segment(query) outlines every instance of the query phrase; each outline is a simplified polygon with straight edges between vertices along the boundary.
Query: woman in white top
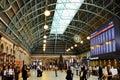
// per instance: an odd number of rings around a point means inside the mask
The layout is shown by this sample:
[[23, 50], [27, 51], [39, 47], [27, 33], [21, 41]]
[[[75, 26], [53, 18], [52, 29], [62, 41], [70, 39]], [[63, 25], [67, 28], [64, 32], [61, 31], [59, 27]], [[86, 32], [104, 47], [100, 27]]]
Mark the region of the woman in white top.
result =
[[13, 80], [14, 74], [14, 70], [10, 64], [8, 71], [8, 80]]
[[2, 76], [2, 80], [7, 80], [8, 71], [8, 67], [6, 65], [4, 68], [3, 66]]
[[37, 69], [37, 77], [41, 77], [42, 75], [42, 70], [38, 64]]

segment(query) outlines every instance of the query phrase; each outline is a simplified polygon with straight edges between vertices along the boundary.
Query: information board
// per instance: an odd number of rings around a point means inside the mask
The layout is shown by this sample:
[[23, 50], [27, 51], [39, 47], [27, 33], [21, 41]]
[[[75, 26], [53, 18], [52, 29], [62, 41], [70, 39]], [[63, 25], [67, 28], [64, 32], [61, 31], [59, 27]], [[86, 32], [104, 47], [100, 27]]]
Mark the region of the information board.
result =
[[116, 51], [116, 47], [115, 34], [115, 26], [112, 20], [110, 23], [109, 21], [109, 23], [104, 25], [104, 26], [100, 28], [96, 31], [90, 35], [91, 39], [90, 41], [91, 51], [91, 56], [93, 56], [107, 53], [114, 52]]

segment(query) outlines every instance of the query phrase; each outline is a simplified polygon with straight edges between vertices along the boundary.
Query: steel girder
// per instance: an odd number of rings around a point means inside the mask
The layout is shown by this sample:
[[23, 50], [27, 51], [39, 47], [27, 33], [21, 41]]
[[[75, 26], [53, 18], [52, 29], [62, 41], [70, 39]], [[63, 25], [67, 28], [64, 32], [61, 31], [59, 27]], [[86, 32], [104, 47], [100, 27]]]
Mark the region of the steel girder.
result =
[[[26, 4], [23, 6], [18, 8], [20, 9], [16, 12], [18, 13], [13, 13], [15, 14], [13, 18], [11, 18], [5, 11], [5, 13], [9, 18], [11, 22], [8, 24], [7, 28], [8, 28], [5, 33], [13, 32], [12, 33], [17, 39], [18, 37], [18, 42], [22, 42], [23, 45], [24, 43], [26, 47], [29, 47], [30, 46], [29, 42], [24, 42], [27, 38], [24, 37], [27, 36], [28, 37], [28, 35], [27, 35], [28, 33], [31, 34], [32, 35], [32, 31], [37, 27], [38, 28], [38, 29], [33, 36], [32, 36], [30, 36], [34, 38], [35, 35], [38, 36], [38, 39], [42, 37], [39, 37], [42, 32], [41, 30], [42, 30], [42, 27], [41, 28], [38, 26], [38, 27], [35, 24], [38, 22], [33, 21], [37, 19], [38, 21], [39, 16], [42, 16], [43, 14], [44, 13], [37, 14], [37, 12], [38, 10], [43, 9], [46, 7], [44, 6], [38, 9], [34, 10], [33, 11], [34, 7], [35, 7], [40, 4], [42, 4], [46, 1], [45, 0], [40, 2], [40, 3], [35, 4], [37, 5], [30, 6], [33, 7], [25, 12], [23, 12], [25, 9], [26, 6], [27, 8], [29, 4], [33, 4], [31, 2], [34, 0], [29, 0], [26, 2], [22, 1]], [[90, 29], [91, 26], [95, 24], [95, 23], [91, 25], [90, 22], [96, 18], [99, 17], [99, 19], [105, 19], [103, 20], [108, 21], [108, 19], [106, 19], [106, 16], [109, 16], [110, 13], [111, 15], [115, 16], [120, 19], [120, 16], [117, 15], [113, 12], [107, 9], [107, 7], [111, 5], [114, 1], [115, 0], [111, 0], [111, 2], [110, 3], [106, 5], [105, 2], [108, 0], [103, 0], [104, 5], [99, 4], [99, 1], [95, 3], [95, 1], [93, 0], [85, 0], [85, 3], [82, 5], [91, 6], [91, 10], [83, 9], [79, 9], [79, 12], [82, 12], [91, 14], [95, 15], [95, 17], [91, 19], [92, 20], [86, 22], [86, 20], [73, 19], [72, 21], [74, 22], [78, 22], [84, 24], [85, 24], [82, 28], [81, 26], [79, 31], [84, 31], [81, 33], [86, 33], [84, 32], [88, 31], [83, 28], [88, 27]], [[76, 30], [77, 32], [78, 28], [78, 27], [71, 24], [70, 24], [65, 33], [68, 33], [73, 35], [75, 34], [72, 34], [73, 33], [68, 31], [72, 30]], [[102, 16], [103, 15], [98, 14], [99, 11], [96, 10], [95, 12], [92, 12], [92, 8], [101, 9], [100, 12], [101, 13], [102, 12], [106, 12], [106, 15]], [[33, 27], [36, 27], [31, 29], [30, 30], [29, 26], [31, 23], [31, 22], [35, 23], [33, 25]], [[16, 30], [19, 30], [19, 26], [21, 26], [20, 29], [24, 30], [19, 32], [21, 34], [19, 35], [18, 35]], [[13, 0], [8, 6], [12, 5], [15, 2], [17, 2], [17, 0]], [[55, 6], [56, 4], [57, 3], [53, 3], [48, 5], [49, 7], [51, 6]], [[18, 16], [20, 12], [21, 14], [22, 12], [23, 16], [21, 18]], [[41, 27], [44, 23], [44, 19], [41, 24], [39, 23], [37, 24], [40, 25], [41, 25]], [[21, 24], [22, 20], [26, 22], [24, 25]], [[2, 5], [1, 2], [2, 3], [7, 0], [1, 0], [0, 4], [1, 5]], [[26, 33], [25, 30], [26, 29], [28, 29], [28, 32], [27, 34], [24, 33]], [[26, 20], [26, 19], [28, 17], [29, 17], [31, 18], [27, 21]], [[54, 12], [54, 10], [51, 10], [51, 12]], [[16, 22], [15, 24], [15, 20], [19, 20]], [[91, 33], [87, 33], [88, 36]], [[52, 17], [50, 21], [50, 22], [52, 21]], [[85, 16], [82, 19], [87, 17]], [[35, 17], [31, 17], [32, 16], [30, 15], [34, 16]], [[119, 5], [116, 6], [120, 7]], [[23, 33], [25, 36], [22, 35]], [[94, 30], [97, 28], [93, 29]], [[36, 14], [34, 14], [35, 12]], [[18, 4], [19, 6], [19, 3]], [[31, 11], [33, 12], [30, 12]], [[29, 39], [30, 41], [30, 38]], [[31, 42], [32, 44], [32, 41]]]

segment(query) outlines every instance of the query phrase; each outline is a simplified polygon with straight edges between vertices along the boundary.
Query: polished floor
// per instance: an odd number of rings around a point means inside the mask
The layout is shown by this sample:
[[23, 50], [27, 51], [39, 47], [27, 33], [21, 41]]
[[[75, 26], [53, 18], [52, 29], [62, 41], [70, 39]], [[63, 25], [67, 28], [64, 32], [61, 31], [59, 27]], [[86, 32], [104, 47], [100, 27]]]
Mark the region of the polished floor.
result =
[[[58, 71], [58, 77], [55, 76], [55, 72], [53, 71], [43, 71], [43, 76], [41, 77], [36, 77], [36, 75], [37, 75], [35, 70], [31, 70], [31, 77], [27, 80], [67, 80], [65, 79], [66, 75], [66, 73], [67, 72], [63, 71], [64, 72]], [[99, 79], [95, 76], [91, 76], [88, 80], [97, 80]], [[80, 76], [74, 75], [73, 80], [80, 80], [79, 77]]]
[[[36, 78], [37, 74], [36, 70], [32, 70], [30, 71], [31, 75], [28, 79], [29, 80], [67, 80], [65, 79], [66, 73], [67, 72], [63, 71], [64, 72], [58, 71], [58, 77], [55, 76], [55, 72], [53, 71], [43, 71], [43, 73], [42, 77], [37, 77]], [[97, 80], [99, 79], [95, 76], [89, 76], [91, 77], [87, 80]], [[75, 74], [74, 73], [73, 80], [80, 80], [79, 77], [80, 76], [78, 76]], [[20, 79], [22, 80], [22, 78]], [[0, 80], [1, 80], [1, 79], [0, 78]]]

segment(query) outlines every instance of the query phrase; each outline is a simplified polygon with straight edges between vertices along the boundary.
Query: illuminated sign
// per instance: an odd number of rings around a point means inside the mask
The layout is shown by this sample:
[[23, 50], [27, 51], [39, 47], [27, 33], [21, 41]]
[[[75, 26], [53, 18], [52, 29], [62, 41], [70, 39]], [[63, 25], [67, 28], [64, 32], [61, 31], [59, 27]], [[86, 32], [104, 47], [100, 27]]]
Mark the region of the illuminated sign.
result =
[[107, 53], [114, 52], [116, 51], [116, 47], [115, 34], [115, 26], [112, 20], [110, 23], [106, 24], [102, 27], [93, 33], [92, 33], [90, 37], [91, 37], [90, 43], [91, 49], [91, 56], [94, 56]]

